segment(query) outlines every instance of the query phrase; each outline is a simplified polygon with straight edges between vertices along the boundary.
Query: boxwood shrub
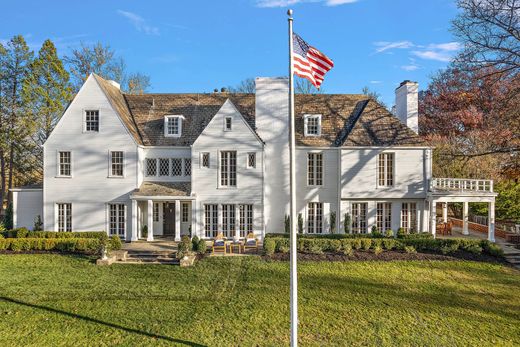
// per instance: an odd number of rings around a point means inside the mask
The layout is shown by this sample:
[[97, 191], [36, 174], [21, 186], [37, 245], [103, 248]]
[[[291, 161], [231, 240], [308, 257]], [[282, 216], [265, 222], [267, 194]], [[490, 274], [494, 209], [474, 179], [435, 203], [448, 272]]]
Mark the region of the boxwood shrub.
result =
[[17, 252], [22, 251], [29, 251], [33, 250], [42, 251], [50, 251], [73, 252], [78, 253], [93, 254], [97, 252], [100, 245], [100, 240], [93, 238], [53, 238], [55, 239], [47, 238], [5, 238], [0, 240], [0, 250], [9, 250]]
[[66, 232], [44, 231], [29, 231], [25, 228], [18, 228], [14, 229], [0, 233], [3, 237], [8, 238], [61, 238], [96, 238], [98, 239], [104, 237], [101, 235], [106, 235], [106, 232], [102, 231], [98, 231], [92, 232], [93, 231], [77, 232]]

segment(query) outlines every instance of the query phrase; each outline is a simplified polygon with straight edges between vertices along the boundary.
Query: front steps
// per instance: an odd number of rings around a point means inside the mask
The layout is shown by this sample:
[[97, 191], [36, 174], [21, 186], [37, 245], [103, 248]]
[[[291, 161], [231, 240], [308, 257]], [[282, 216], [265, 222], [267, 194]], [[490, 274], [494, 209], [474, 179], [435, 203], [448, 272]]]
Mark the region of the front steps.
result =
[[179, 261], [176, 257], [176, 252], [166, 251], [159, 251], [137, 250], [128, 250], [124, 251], [118, 251], [117, 263], [132, 264], [163, 264], [178, 265]]
[[506, 261], [513, 265], [515, 268], [520, 269], [520, 250], [516, 248], [514, 244], [512, 244], [506, 243], [501, 245], [504, 252], [504, 257]]

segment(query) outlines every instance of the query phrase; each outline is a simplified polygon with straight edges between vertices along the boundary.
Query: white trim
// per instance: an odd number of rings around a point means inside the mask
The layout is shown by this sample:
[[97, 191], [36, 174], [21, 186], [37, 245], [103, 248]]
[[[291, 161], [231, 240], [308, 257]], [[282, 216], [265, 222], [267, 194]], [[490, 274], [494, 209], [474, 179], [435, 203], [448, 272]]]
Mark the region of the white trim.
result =
[[[199, 165], [200, 169], [210, 169], [211, 165], [211, 153], [209, 152], [200, 152], [199, 155]], [[207, 154], [208, 156], [208, 166], [204, 166], [204, 158], [203, 160], [204, 154]], [[192, 169], [193, 171], [193, 166]]]
[[[246, 152], [246, 169], [255, 169], [257, 166], [257, 153], [255, 152]], [[254, 155], [254, 164], [252, 167], [249, 163], [249, 157], [250, 155]]]
[[[183, 120], [186, 118], [182, 115], [165, 115], [164, 118], [164, 137], [181, 137], [182, 135], [182, 126]], [[168, 121], [171, 119], [178, 119], [178, 133], [174, 134], [169, 134], [168, 131]]]
[[[57, 150], [56, 151], [56, 173], [55, 178], [72, 178], [73, 176], [73, 151], [71, 150], [63, 150], [59, 149]], [[61, 175], [60, 162], [60, 152], [69, 152], [70, 154], [70, 175]]]
[[[304, 120], [304, 136], [307, 137], [317, 137], [321, 136], [322, 131], [321, 130], [321, 125], [322, 115], [320, 114], [304, 114], [303, 118]], [[317, 128], [318, 133], [316, 134], [309, 134], [308, 131], [308, 120], [311, 119], [318, 119], [318, 130]]]
[[[396, 156], [397, 158], [396, 153], [392, 151], [388, 151], [384, 150], [384, 151], [379, 152], [376, 157], [376, 187], [379, 188], [389, 188], [396, 187], [396, 162], [397, 164]], [[387, 184], [381, 185], [379, 182], [380, 157], [380, 156], [380, 155], [384, 154], [392, 154], [392, 184]], [[388, 166], [385, 160], [384, 180], [387, 181], [387, 176], [388, 171], [387, 168]]]
[[[86, 134], [96, 134], [100, 133], [101, 125], [101, 113], [99, 107], [83, 107], [82, 110], [83, 117], [82, 120], [83, 124], [82, 125], [82, 132]], [[98, 129], [97, 131], [93, 130], [87, 130], [86, 127], [86, 112], [89, 111], [97, 111], [98, 113]]]
[[[125, 161], [126, 156], [125, 151], [121, 150], [113, 150], [109, 149], [108, 152], [108, 173], [107, 177], [110, 178], [125, 178], [126, 176], [126, 159]], [[112, 152], [121, 152], [122, 154], [122, 175], [113, 175], [112, 172]]]
[[[233, 117], [231, 116], [225, 116], [224, 119], [223, 131], [228, 132], [232, 131], [233, 127]], [[228, 118], [230, 121], [230, 126], [228, 129], [227, 125], [227, 122]]]

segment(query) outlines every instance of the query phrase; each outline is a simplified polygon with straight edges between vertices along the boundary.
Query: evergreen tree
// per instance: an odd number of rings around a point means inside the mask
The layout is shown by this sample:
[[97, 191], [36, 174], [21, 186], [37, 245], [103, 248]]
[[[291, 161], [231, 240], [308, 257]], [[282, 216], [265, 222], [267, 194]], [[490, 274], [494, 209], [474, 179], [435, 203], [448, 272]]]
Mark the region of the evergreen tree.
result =
[[69, 74], [65, 69], [63, 63], [58, 56], [55, 47], [51, 40], [46, 40], [39, 51], [38, 56], [32, 63], [30, 67], [30, 73], [24, 81], [22, 94], [24, 103], [27, 109], [27, 115], [34, 120], [36, 127], [36, 131], [33, 137], [37, 147], [34, 154], [37, 162], [40, 166], [43, 162], [43, 145], [61, 116], [67, 104], [72, 98], [72, 90], [69, 80]]

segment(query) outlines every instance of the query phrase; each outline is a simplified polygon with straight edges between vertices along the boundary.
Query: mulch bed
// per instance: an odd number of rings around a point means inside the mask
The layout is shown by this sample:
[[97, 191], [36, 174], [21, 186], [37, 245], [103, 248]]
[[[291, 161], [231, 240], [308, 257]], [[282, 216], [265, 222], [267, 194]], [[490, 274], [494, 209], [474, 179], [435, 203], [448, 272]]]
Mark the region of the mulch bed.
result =
[[[371, 251], [362, 251], [354, 250], [352, 255], [348, 256], [341, 253], [323, 253], [325, 254], [298, 253], [298, 260], [305, 261], [337, 261], [341, 262], [354, 261], [384, 261], [407, 260], [438, 260], [445, 261], [466, 260], [475, 261], [507, 264], [506, 259], [494, 257], [486, 254], [476, 255], [468, 252], [460, 251], [447, 255], [431, 253], [407, 253], [403, 251], [384, 251], [380, 254], [376, 254]], [[271, 256], [263, 256], [264, 260], [279, 261], [289, 261], [289, 253], [276, 253]]]

